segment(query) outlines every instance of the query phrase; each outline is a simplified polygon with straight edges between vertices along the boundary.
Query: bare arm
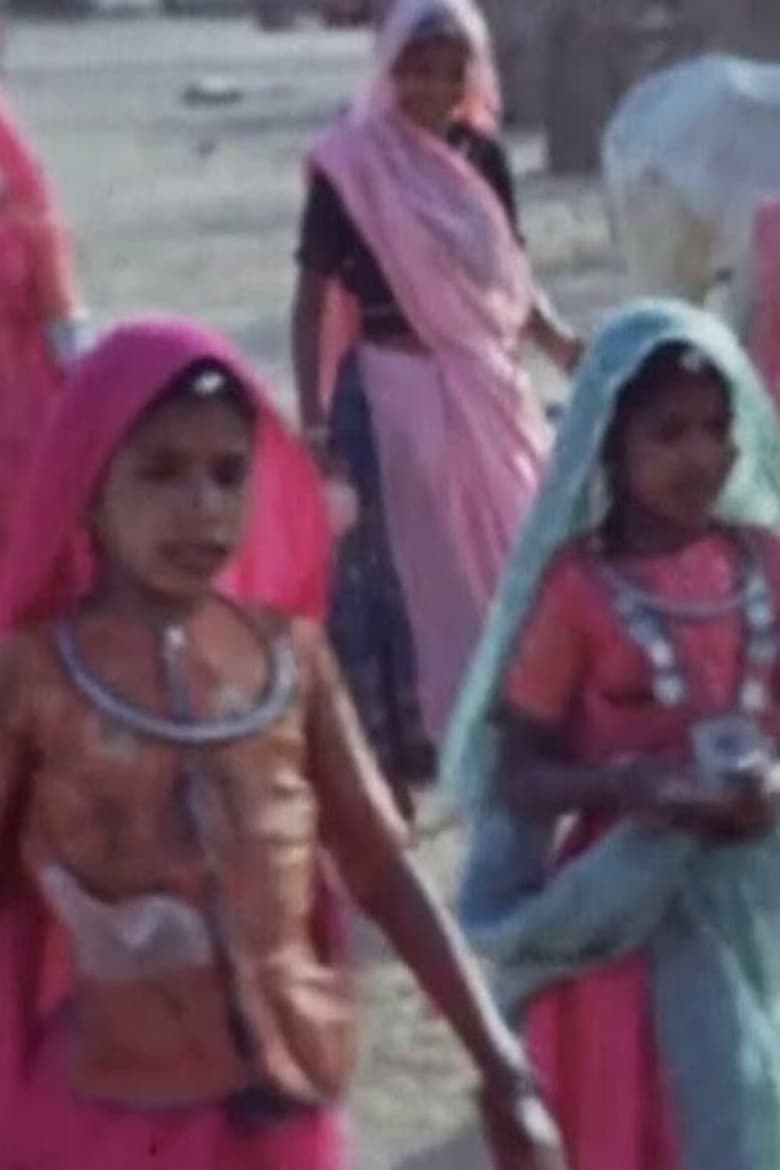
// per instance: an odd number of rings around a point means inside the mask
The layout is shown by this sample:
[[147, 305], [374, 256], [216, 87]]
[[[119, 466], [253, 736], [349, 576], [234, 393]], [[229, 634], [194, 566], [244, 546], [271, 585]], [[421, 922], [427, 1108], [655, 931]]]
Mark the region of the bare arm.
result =
[[514, 709], [503, 715], [504, 737], [497, 782], [499, 798], [520, 814], [556, 816], [574, 812], [601, 814], [611, 817], [631, 817], [692, 833], [714, 843], [760, 836], [775, 824], [775, 813], [762, 776], [715, 794], [701, 784], [694, 763], [678, 763], [657, 755], [595, 765], [581, 764], [568, 760], [555, 730]]
[[584, 343], [577, 333], [564, 323], [545, 294], [539, 292], [527, 327], [529, 335], [536, 346], [547, 356], [550, 361], [565, 373], [572, 373], [581, 359], [584, 347]]
[[[350, 890], [365, 912], [373, 918], [450, 1024], [481, 1071], [493, 1106], [509, 1117], [516, 1151], [536, 1144], [557, 1148], [557, 1134], [535, 1098], [525, 1055], [501, 1017], [455, 923], [431, 893], [406, 850], [407, 829], [396, 813], [390, 792], [376, 768], [330, 654], [322, 643], [314, 648], [315, 678], [310, 717], [311, 766], [320, 796], [325, 839]], [[518, 1101], [531, 1101], [542, 1115], [544, 1135], [534, 1135], [532, 1122]], [[516, 1167], [527, 1165], [518, 1153]]]
[[300, 416], [304, 433], [310, 437], [325, 436], [326, 421], [320, 398], [320, 355], [326, 303], [327, 279], [304, 267], [300, 271], [294, 297], [292, 319], [292, 343], [293, 361]]
[[561, 734], [554, 728], [506, 704], [501, 712], [502, 742], [500, 763], [498, 772], [501, 797], [518, 812], [556, 816], [576, 811], [617, 815], [638, 811], [647, 798], [647, 785], [640, 781], [648, 770], [636, 761], [614, 764], [584, 765], [568, 759]]

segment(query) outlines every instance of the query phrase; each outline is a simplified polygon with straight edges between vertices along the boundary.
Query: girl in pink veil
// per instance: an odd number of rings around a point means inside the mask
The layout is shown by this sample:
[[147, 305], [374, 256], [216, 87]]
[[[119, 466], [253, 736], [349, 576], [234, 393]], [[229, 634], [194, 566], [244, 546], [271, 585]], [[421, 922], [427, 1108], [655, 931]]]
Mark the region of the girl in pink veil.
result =
[[346, 1155], [340, 1103], [353, 1071], [355, 1007], [345, 948], [334, 927], [324, 854], [336, 864], [346, 887], [382, 928], [459, 1036], [481, 1073], [485, 1113], [503, 1170], [558, 1170], [560, 1142], [518, 1048], [487, 996], [452, 924], [428, 895], [406, 851], [406, 834], [359, 729], [320, 627], [329, 570], [329, 534], [318, 472], [305, 449], [279, 419], [257, 377], [221, 337], [184, 320], [152, 318], [119, 324], [77, 363], [37, 451], [16, 511], [0, 591], [0, 828], [3, 864], [0, 909], [0, 1144], [3, 1166], [54, 1170], [344, 1170]]
[[306, 436], [315, 453], [332, 451], [334, 439], [328, 424], [328, 406], [339, 355], [353, 345], [377, 460], [381, 512], [393, 568], [397, 571], [413, 637], [420, 700], [427, 732], [435, 744], [443, 730], [473, 644], [510, 546], [534, 496], [548, 444], [546, 424], [521, 365], [523, 342], [533, 340], [564, 370], [577, 362], [579, 341], [555, 319], [534, 281], [516, 218], [508, 163], [494, 136], [501, 108], [486, 25], [472, 0], [400, 0], [389, 11], [379, 35], [373, 76], [350, 112], [312, 151], [300, 249], [301, 274], [295, 305], [294, 344], [300, 402]]

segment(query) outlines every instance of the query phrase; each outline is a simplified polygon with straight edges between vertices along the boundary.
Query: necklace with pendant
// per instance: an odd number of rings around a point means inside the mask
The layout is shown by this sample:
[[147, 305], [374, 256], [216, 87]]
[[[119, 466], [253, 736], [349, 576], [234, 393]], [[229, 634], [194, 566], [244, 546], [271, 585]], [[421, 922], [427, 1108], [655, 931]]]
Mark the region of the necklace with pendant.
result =
[[664, 599], [629, 581], [601, 556], [597, 562], [624, 631], [643, 654], [652, 669], [652, 694], [658, 706], [670, 710], [684, 706], [691, 701], [691, 688], [669, 628], [674, 622], [701, 623], [719, 620], [740, 613], [745, 636], [742, 676], [738, 685], [733, 709], [713, 718], [695, 721], [690, 730], [691, 748], [701, 772], [715, 786], [725, 777], [749, 770], [773, 755], [773, 747], [759, 725], [772, 705], [772, 680], [780, 653], [776, 629], [776, 609], [770, 585], [759, 558], [747, 541], [741, 541], [739, 575], [736, 587], [721, 599], [693, 601]]

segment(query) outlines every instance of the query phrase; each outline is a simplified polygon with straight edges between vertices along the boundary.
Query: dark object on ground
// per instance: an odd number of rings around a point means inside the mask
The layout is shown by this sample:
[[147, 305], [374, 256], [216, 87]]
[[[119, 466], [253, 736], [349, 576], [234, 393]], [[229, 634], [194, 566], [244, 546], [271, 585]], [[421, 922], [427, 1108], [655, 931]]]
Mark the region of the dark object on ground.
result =
[[182, 99], [186, 104], [196, 106], [232, 105], [242, 100], [245, 92], [239, 85], [224, 78], [216, 76], [205, 76], [191, 81], [182, 92]]

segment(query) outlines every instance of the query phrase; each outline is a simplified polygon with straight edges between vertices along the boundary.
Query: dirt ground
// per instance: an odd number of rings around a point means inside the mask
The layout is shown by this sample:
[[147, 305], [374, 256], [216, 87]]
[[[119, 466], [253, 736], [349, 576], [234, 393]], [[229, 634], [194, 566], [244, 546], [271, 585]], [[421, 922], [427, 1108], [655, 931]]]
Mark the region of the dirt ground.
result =
[[[272, 379], [284, 406], [291, 407], [287, 325], [305, 150], [314, 135], [342, 108], [364, 72], [369, 40], [361, 33], [324, 33], [314, 28], [288, 35], [263, 35], [243, 21], [173, 21], [150, 18], [61, 24], [23, 24], [12, 29], [7, 56], [7, 89], [35, 136], [66, 203], [77, 238], [85, 293], [99, 323], [153, 307], [192, 313], [227, 330], [252, 353]], [[471, 1081], [461, 1056], [370, 926], [356, 924], [363, 1012], [363, 1061], [354, 1099], [356, 1166], [363, 1170], [480, 1170], [485, 1164], [473, 1129], [468, 1093]], [[596, 181], [556, 181], [542, 174], [540, 142], [528, 137], [511, 141], [525, 228], [540, 278], [550, 287], [562, 309], [586, 329], [621, 294], [624, 279], [610, 244], [604, 208]], [[442, 891], [450, 893], [460, 844], [451, 830], [426, 837], [419, 849], [420, 862]], [[189, 106], [181, 98], [189, 82], [205, 75], [223, 78], [242, 88], [242, 100], [231, 106]], [[563, 391], [547, 369], [531, 359], [539, 387], [553, 397]], [[431, 827], [440, 813], [428, 799], [424, 819]]]

